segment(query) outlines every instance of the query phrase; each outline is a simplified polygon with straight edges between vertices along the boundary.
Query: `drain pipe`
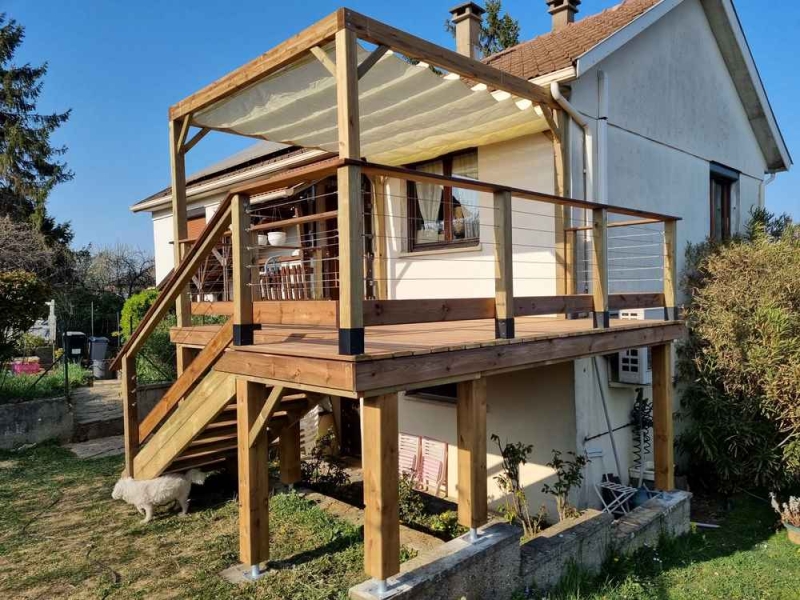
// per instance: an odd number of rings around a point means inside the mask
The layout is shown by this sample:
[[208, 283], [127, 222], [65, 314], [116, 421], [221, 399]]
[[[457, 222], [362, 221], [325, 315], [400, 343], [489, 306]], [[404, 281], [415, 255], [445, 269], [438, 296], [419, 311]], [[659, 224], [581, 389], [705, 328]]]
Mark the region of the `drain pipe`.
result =
[[[582, 128], [584, 133], [583, 156], [583, 180], [584, 200], [594, 202], [594, 141], [591, 126], [587, 120], [562, 94], [558, 82], [551, 82], [550, 89], [551, 96], [554, 100], [576, 124]], [[588, 246], [588, 231], [584, 231], [583, 257], [585, 265], [589, 263]], [[587, 210], [583, 210], [583, 225], [587, 226], [590, 222]], [[584, 277], [584, 292], [588, 294], [588, 280]]]
[[760, 187], [760, 191], [759, 195], [758, 204], [759, 208], [764, 208], [766, 199], [766, 189], [775, 179], [777, 175], [776, 173], [769, 173], [766, 179], [762, 180]]
[[553, 99], [570, 117], [577, 124], [584, 129], [584, 199], [590, 202], [594, 201], [594, 196], [593, 139], [591, 127], [589, 123], [586, 119], [562, 94], [558, 82], [552, 82], [550, 86], [550, 92]]

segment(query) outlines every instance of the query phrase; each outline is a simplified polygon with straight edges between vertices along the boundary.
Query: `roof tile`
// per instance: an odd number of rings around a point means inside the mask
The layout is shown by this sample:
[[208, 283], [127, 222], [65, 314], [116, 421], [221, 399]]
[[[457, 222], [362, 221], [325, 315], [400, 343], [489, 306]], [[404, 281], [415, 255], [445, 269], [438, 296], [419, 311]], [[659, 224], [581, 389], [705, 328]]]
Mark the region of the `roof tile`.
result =
[[483, 60], [487, 64], [522, 78], [530, 79], [569, 67], [582, 55], [660, 2], [662, 0], [625, 0], [619, 4], [600, 13], [586, 17], [568, 25], [558, 31], [545, 34], [488, 57]]

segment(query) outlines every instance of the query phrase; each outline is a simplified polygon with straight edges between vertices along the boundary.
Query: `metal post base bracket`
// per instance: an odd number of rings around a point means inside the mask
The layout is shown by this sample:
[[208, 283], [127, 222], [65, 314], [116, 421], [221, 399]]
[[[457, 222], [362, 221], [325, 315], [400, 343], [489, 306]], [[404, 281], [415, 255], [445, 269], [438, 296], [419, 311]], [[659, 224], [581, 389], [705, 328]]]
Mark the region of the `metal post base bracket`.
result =
[[251, 565], [249, 571], [245, 571], [243, 574], [244, 579], [251, 581], [256, 581], [262, 578], [267, 575], [268, 571], [266, 568], [262, 570], [260, 565]]

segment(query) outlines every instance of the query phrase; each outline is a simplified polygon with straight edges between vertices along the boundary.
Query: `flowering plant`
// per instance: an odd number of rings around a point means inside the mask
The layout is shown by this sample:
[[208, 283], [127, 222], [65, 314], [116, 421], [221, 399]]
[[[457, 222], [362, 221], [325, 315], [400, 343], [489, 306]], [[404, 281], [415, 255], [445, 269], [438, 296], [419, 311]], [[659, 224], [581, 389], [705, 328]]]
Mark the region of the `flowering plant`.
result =
[[781, 517], [784, 524], [788, 524], [795, 527], [800, 527], [800, 497], [790, 497], [788, 502], [779, 503], [774, 493], [770, 493], [771, 504], [774, 509]]

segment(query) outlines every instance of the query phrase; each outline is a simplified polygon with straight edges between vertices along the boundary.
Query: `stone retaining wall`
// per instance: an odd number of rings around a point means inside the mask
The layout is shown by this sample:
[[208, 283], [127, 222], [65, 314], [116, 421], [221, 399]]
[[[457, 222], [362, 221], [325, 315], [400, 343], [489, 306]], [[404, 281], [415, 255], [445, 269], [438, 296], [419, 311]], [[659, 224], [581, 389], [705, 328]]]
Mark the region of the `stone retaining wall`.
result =
[[[521, 530], [506, 524], [494, 524], [481, 529], [483, 542], [472, 545], [464, 535], [402, 565], [400, 574], [388, 579], [389, 593], [384, 598], [403, 600], [508, 600], [516, 591], [529, 587], [545, 593], [559, 582], [570, 563], [597, 574], [610, 552], [632, 553], [644, 545], [656, 546], [661, 535], [676, 536], [689, 532], [690, 493], [675, 490], [661, 498], [650, 500], [615, 522], [609, 514], [589, 509], [577, 519], [565, 521], [548, 528], [531, 541], [520, 546]], [[375, 582], [371, 580], [350, 589], [350, 598], [356, 600], [375, 600], [379, 598]]]
[[39, 399], [16, 403], [0, 404], [0, 449], [12, 449], [27, 444], [39, 443], [49, 439], [57, 439], [61, 441], [67, 441], [71, 439], [74, 428], [74, 416], [67, 401], [64, 397], [45, 399]]

